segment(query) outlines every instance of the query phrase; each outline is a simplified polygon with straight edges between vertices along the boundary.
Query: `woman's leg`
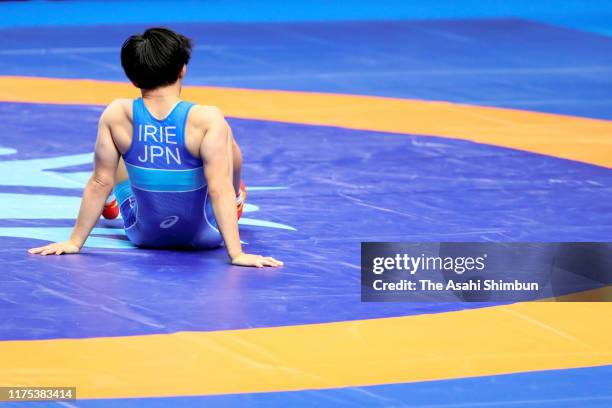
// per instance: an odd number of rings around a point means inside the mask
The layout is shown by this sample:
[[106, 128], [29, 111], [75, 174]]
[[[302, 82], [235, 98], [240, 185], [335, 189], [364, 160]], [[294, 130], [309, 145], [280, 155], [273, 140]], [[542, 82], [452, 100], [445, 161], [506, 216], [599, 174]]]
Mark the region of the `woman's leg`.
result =
[[[114, 219], [118, 216], [120, 212], [117, 200], [113, 190], [107, 198], [103, 209], [102, 216], [107, 219]], [[114, 181], [115, 187], [128, 180], [128, 176], [126, 167], [123, 158], [121, 157], [114, 177]]]
[[240, 192], [240, 185], [242, 178], [242, 160], [243, 162], [242, 154], [240, 148], [236, 142], [231, 128], [228, 124], [229, 133], [228, 144], [228, 149], [230, 160], [231, 171], [234, 189], [237, 196]]
[[117, 185], [124, 181], [128, 179], [128, 175], [125, 163], [123, 157], [121, 157], [116, 171], [115, 174], [114, 179], [115, 185]]

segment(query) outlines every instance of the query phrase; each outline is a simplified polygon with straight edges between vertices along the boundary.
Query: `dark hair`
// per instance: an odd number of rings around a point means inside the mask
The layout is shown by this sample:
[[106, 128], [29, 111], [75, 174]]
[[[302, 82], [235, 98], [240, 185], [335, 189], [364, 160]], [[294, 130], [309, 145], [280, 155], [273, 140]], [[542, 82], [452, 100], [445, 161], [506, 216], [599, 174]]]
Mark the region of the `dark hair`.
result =
[[124, 43], [121, 50], [121, 63], [127, 77], [138, 87], [142, 89], [152, 89], [174, 83], [178, 78], [183, 66], [189, 62], [192, 48], [192, 41], [186, 37], [164, 28], [149, 28], [141, 35], [131, 35]]

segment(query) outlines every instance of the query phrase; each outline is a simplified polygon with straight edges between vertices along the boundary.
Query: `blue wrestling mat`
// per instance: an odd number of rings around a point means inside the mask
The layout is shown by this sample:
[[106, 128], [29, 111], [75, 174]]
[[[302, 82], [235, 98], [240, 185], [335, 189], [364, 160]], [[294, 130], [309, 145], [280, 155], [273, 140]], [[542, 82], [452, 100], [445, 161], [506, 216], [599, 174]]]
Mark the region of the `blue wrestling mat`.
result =
[[[611, 347], [564, 325], [569, 316], [589, 316], [588, 305], [579, 311], [545, 310], [559, 325], [534, 312], [513, 330], [526, 341], [514, 349], [482, 349], [482, 356], [457, 360], [464, 370], [447, 369], [445, 335], [463, 330], [445, 321], [467, 313], [483, 331], [497, 331], [478, 320], [500, 306], [474, 303], [361, 303], [360, 298], [360, 243], [364, 241], [430, 242], [443, 241], [609, 241], [612, 236], [612, 173], [608, 165], [430, 133], [386, 131], [358, 126], [335, 126], [334, 111], [327, 112], [330, 122], [298, 123], [288, 119], [228, 114], [228, 120], [245, 156], [244, 176], [250, 195], [239, 229], [247, 251], [271, 255], [286, 262], [282, 269], [250, 270], [229, 265], [224, 248], [205, 252], [137, 249], [125, 237], [122, 220], [100, 220], [79, 256], [39, 257], [28, 255], [27, 248], [67, 238], [76, 218], [82, 190], [92, 168], [92, 152], [102, 104], [65, 101], [61, 92], [50, 95], [58, 100], [39, 102], [35, 91], [18, 95], [0, 85], [0, 268], [0, 358], [11, 355], [13, 348], [48, 347], [49, 353], [69, 346], [84, 372], [63, 370], [61, 358], [36, 365], [0, 367], [0, 385], [77, 385], [80, 400], [56, 406], [396, 406], [449, 407], [496, 406], [602, 407], [612, 405]], [[380, 7], [357, 1], [355, 8], [336, 5], [328, 15], [317, 14], [307, 3], [289, 2], [307, 13], [283, 7], [275, 14], [267, 2], [249, 17], [213, 4], [217, 19], [203, 15], [201, 3], [188, 2], [180, 16], [171, 2], [157, 1], [137, 18], [119, 12], [115, 21], [102, 2], [38, 2], [0, 3], [0, 77], [16, 77], [25, 83], [34, 77], [55, 80], [92, 79], [97, 90], [125, 80], [118, 54], [124, 38], [146, 27], [162, 23], [194, 39], [196, 46], [185, 84], [189, 87], [237, 88], [298, 93], [378, 97], [384, 101], [414, 100], [426, 107], [431, 100], [592, 120], [586, 126], [608, 126], [612, 118], [612, 43], [609, 5], [586, 5], [574, 22], [570, 17], [582, 3], [552, 12], [552, 2], [529, 2], [530, 7], [488, 6], [475, 0], [459, 12], [443, 1], [439, 15], [420, 2], [396, 2], [367, 17]], [[422, 346], [423, 366], [432, 366], [431, 372], [399, 358], [393, 364], [381, 357], [361, 366], [321, 358], [317, 363], [322, 372], [301, 370], [288, 341], [247, 343], [241, 332], [276, 339], [276, 330], [298, 330], [305, 347], [328, 344], [314, 333], [336, 324], [386, 324], [383, 336], [393, 337], [394, 319], [425, 319], [424, 328], [444, 323], [449, 331], [421, 333], [422, 341], [404, 337], [394, 339], [415, 350]], [[89, 356], [89, 344], [115, 339], [127, 354], [132, 337], [150, 346], [184, 332], [215, 336], [181, 341], [181, 347], [202, 371], [202, 388], [169, 387], [167, 393], [141, 378], [141, 372], [154, 371], [163, 377], [165, 364], [136, 362], [127, 369], [100, 368]], [[590, 357], [582, 362], [565, 362], [565, 353], [554, 357], [540, 340], [540, 330], [566, 347], [581, 347], [573, 353]], [[195, 361], [211, 355], [227, 355], [233, 378]], [[341, 327], [339, 338], [368, 349], [368, 338], [359, 326]], [[473, 132], [495, 125], [513, 131], [516, 121], [465, 115], [459, 121], [482, 120]], [[610, 322], [585, 319], [586, 332], [610, 333]], [[592, 142], [588, 131], [576, 135], [568, 151]], [[420, 126], [425, 116], [405, 116], [403, 126]], [[556, 144], [553, 133], [541, 126], [542, 143]], [[259, 369], [264, 380], [241, 376], [245, 369]], [[64, 384], [72, 379], [85, 378], [97, 372], [96, 381]], [[530, 366], [553, 356], [560, 364]], [[329, 349], [342, 356], [341, 340]], [[505, 352], [517, 361], [495, 360]], [[364, 116], [381, 114], [375, 108], [360, 113]], [[220, 383], [219, 388], [205, 388], [208, 381]], [[140, 3], [117, 5], [126, 11]], [[173, 7], [166, 17], [157, 11]], [[304, 115], [314, 108], [304, 102]]]

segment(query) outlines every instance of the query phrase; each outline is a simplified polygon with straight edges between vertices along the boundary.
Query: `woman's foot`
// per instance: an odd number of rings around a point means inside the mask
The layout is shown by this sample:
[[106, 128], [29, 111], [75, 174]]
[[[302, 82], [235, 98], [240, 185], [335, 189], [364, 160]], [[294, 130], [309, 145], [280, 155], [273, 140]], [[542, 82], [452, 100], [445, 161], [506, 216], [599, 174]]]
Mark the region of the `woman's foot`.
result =
[[119, 213], [119, 208], [116, 197], [112, 193], [107, 199], [104, 207], [102, 212], [102, 216], [106, 219], [114, 219], [118, 217]]

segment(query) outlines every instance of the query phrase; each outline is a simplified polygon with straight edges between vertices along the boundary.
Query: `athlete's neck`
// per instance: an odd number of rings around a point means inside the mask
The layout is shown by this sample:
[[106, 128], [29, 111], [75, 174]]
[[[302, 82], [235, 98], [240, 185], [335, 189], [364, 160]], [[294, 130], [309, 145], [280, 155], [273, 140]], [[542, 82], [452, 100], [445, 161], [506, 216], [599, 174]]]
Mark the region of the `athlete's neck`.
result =
[[163, 117], [180, 101], [181, 85], [182, 80], [177, 80], [176, 82], [170, 85], [148, 90], [141, 90], [142, 97], [145, 104], [154, 116], [159, 117]]
[[180, 98], [182, 84], [180, 79], [174, 83], [169, 85], [148, 90], [141, 89], [142, 98], [145, 100], [154, 101], [172, 101]]

